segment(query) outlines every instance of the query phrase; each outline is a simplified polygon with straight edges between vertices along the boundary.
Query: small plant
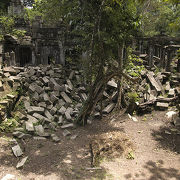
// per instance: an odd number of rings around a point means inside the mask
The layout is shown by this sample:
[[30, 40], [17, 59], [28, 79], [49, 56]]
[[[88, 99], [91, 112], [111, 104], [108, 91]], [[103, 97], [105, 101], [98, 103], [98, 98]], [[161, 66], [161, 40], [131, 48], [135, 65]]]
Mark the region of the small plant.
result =
[[142, 120], [145, 121], [147, 121], [147, 116], [145, 115]]
[[132, 102], [137, 102], [139, 99], [139, 97], [137, 93], [135, 92], [129, 92], [128, 95], [129, 101]]
[[127, 156], [127, 160], [128, 159], [132, 160], [135, 159], [135, 157], [133, 151], [130, 151]]
[[18, 121], [14, 118], [10, 118], [5, 120], [0, 124], [0, 130], [4, 132], [12, 132], [14, 128], [15, 128], [19, 125]]

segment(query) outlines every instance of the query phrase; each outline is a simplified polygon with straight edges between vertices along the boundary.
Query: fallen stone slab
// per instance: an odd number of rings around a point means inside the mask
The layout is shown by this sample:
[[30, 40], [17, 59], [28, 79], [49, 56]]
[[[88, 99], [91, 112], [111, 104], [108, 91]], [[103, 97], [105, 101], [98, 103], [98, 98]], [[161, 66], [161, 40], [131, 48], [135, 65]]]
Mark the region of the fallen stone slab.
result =
[[43, 126], [42, 125], [38, 125], [34, 127], [37, 134], [37, 135], [42, 136], [44, 136], [45, 132]]
[[24, 101], [24, 105], [26, 110], [28, 110], [30, 107], [30, 102], [26, 101]]
[[18, 169], [23, 167], [26, 162], [28, 158], [28, 156], [24, 158], [19, 162], [18, 163], [16, 167]]
[[65, 92], [61, 92], [60, 94], [65, 101], [66, 102], [72, 104], [72, 100], [69, 98]]
[[28, 114], [39, 113], [40, 114], [44, 114], [45, 109], [41, 107], [31, 106], [30, 107], [27, 111], [28, 111]]
[[61, 125], [61, 129], [74, 128], [74, 124], [72, 123], [68, 124], [66, 124], [62, 126]]
[[44, 137], [43, 137], [36, 136], [32, 138], [35, 140], [46, 140], [46, 138]]
[[58, 112], [62, 115], [64, 115], [66, 111], [66, 109], [63, 105], [59, 110]]
[[47, 106], [45, 102], [41, 102], [37, 104], [39, 105], [37, 106], [41, 107], [46, 108]]
[[151, 84], [155, 89], [157, 92], [161, 92], [163, 90], [161, 88], [153, 76], [151, 72], [148, 72], [147, 76]]
[[63, 131], [63, 135], [64, 137], [72, 135], [71, 134], [71, 132], [66, 129]]
[[115, 105], [116, 104], [112, 103], [107, 106], [107, 107], [103, 109], [103, 113], [107, 113], [108, 114], [109, 113], [114, 109]]
[[10, 76], [9, 79], [10, 80], [14, 82], [20, 82], [21, 81], [20, 77], [16, 76]]
[[62, 125], [63, 123], [63, 116], [59, 116], [58, 121], [58, 125]]
[[14, 131], [16, 132], [13, 132], [13, 136], [18, 138], [19, 139], [23, 139], [21, 138], [26, 139], [33, 137], [29, 134], [26, 134], [22, 132], [18, 131]]
[[70, 90], [73, 90], [73, 84], [72, 83], [68, 78], [67, 83], [68, 85]]
[[72, 118], [69, 112], [67, 111], [66, 110], [65, 115], [66, 118], [69, 122]]
[[53, 120], [54, 119], [50, 112], [47, 110], [45, 110], [45, 115], [48, 119]]
[[117, 83], [113, 80], [112, 80], [108, 82], [107, 85], [114, 88], [117, 88]]
[[58, 102], [59, 98], [58, 99], [54, 93], [51, 93], [50, 95], [50, 99], [53, 104], [57, 102]]
[[33, 116], [34, 117], [42, 121], [53, 122], [51, 120], [47, 118], [40, 114], [36, 113], [34, 113]]
[[50, 112], [53, 116], [57, 111], [57, 108], [55, 107], [53, 107], [50, 111]]
[[17, 75], [17, 72], [19, 71], [17, 71], [13, 68], [9, 66], [10, 67], [4, 67], [3, 70], [5, 73], [10, 73], [12, 75]]
[[165, 110], [168, 109], [169, 105], [169, 103], [157, 102], [156, 107], [161, 110]]
[[27, 122], [29, 121], [25, 122], [25, 126], [27, 131], [30, 132], [34, 132], [34, 127], [32, 122]]
[[88, 97], [87, 96], [85, 93], [82, 93], [80, 94], [83, 101], [86, 101]]
[[170, 82], [166, 82], [165, 89], [166, 92], [169, 92], [170, 88], [171, 90]]
[[2, 101], [0, 101], [0, 105], [3, 106], [7, 107], [9, 104], [10, 103], [6, 100]]
[[168, 94], [168, 98], [169, 96], [170, 98], [175, 96], [175, 90], [174, 89], [170, 89]]
[[36, 118], [30, 115], [27, 115], [28, 121], [30, 123], [35, 124], [39, 122]]
[[72, 135], [70, 139], [72, 140], [75, 140], [78, 136], [79, 135], [73, 135], [73, 137]]
[[46, 76], [42, 78], [43, 83], [46, 85], [49, 83], [49, 80]]
[[23, 154], [23, 153], [19, 145], [17, 145], [13, 147], [12, 146], [12, 150], [15, 156], [18, 157], [22, 156]]
[[7, 98], [14, 100], [16, 97], [17, 96], [10, 94], [5, 95], [7, 96]]
[[60, 140], [60, 139], [57, 135], [53, 134], [51, 134], [51, 137], [54, 142], [59, 142]]

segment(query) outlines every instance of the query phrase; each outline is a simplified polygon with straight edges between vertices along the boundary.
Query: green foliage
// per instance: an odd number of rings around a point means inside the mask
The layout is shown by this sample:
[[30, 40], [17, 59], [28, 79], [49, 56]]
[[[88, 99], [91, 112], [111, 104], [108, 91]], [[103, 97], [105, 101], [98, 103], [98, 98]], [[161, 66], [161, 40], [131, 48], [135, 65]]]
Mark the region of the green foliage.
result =
[[11, 118], [4, 120], [0, 125], [0, 130], [4, 132], [12, 132], [14, 128], [15, 128], [19, 125], [18, 121], [20, 120], [17, 118]]
[[143, 61], [143, 60], [132, 54], [130, 50], [130, 53], [128, 59], [128, 63], [126, 67], [126, 70], [129, 75], [133, 77], [140, 77], [141, 75], [141, 71], [145, 70], [143, 63], [142, 65]]
[[139, 101], [139, 97], [137, 93], [135, 92], [130, 92], [127, 94], [130, 102], [135, 102]]
[[159, 34], [164, 33], [168, 35], [174, 36], [178, 36], [180, 33], [180, 4], [178, 4], [176, 0], [174, 1], [166, 0], [162, 0], [156, 1], [158, 0], [151, 0], [153, 1], [149, 1], [142, 6], [142, 14], [141, 12], [142, 18], [142, 31], [145, 35], [150, 36], [158, 35]]
[[4, 36], [4, 35], [8, 34], [14, 36], [16, 36], [18, 38], [22, 38], [25, 34], [26, 31], [22, 30], [19, 30], [14, 28], [15, 22], [14, 17], [6, 16], [0, 16], [0, 23], [1, 27], [0, 32], [0, 40], [3, 40]]

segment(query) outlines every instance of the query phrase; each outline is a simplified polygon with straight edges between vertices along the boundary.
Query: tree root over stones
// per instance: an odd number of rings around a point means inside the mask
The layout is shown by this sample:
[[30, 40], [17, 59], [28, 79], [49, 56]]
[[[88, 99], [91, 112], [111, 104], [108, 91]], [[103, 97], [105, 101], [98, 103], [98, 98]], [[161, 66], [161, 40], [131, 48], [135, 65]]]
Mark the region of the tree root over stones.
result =
[[102, 159], [104, 158], [109, 159], [116, 158], [122, 156], [128, 156], [129, 153], [134, 149], [133, 146], [132, 142], [129, 139], [124, 133], [120, 132], [117, 132], [113, 131], [115, 132], [105, 133], [104, 133], [100, 135], [96, 135], [91, 141], [89, 145], [91, 157], [91, 166], [93, 167], [98, 165], [101, 158]]

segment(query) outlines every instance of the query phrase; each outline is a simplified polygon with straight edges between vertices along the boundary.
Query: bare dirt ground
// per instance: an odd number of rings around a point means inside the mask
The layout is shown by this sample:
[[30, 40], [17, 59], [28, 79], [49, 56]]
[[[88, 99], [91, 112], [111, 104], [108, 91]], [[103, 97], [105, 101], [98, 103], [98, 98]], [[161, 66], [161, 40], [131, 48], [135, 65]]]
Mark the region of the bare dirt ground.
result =
[[[165, 133], [168, 125], [168, 121], [165, 117], [165, 112], [153, 112], [153, 113], [145, 116], [137, 117], [139, 122], [135, 122], [129, 119], [127, 115], [120, 116], [114, 115], [109, 116], [100, 121], [101, 120], [95, 120], [92, 124], [85, 127], [79, 127], [76, 129], [71, 131], [72, 135], [79, 135], [75, 140], [62, 136], [62, 130], [60, 130], [56, 133], [61, 139], [60, 143], [55, 143], [50, 140], [43, 140], [39, 141], [31, 139], [24, 140], [24, 142], [20, 141], [19, 142], [24, 152], [24, 157], [28, 155], [28, 160], [22, 170], [17, 170], [16, 166], [19, 160], [12, 154], [10, 142], [7, 134], [0, 134], [0, 179], [7, 174], [15, 175], [17, 180], [73, 180], [77, 179], [88, 180], [135, 180], [180, 180], [180, 136], [176, 133]], [[128, 159], [126, 155], [116, 158], [112, 158], [107, 160], [103, 159], [100, 160], [100, 164], [101, 170], [87, 170], [86, 168], [90, 167], [91, 161], [89, 150], [89, 145], [90, 139], [96, 135], [101, 135], [104, 133], [110, 133], [113, 132], [121, 132], [125, 134], [133, 144], [133, 158]]]

